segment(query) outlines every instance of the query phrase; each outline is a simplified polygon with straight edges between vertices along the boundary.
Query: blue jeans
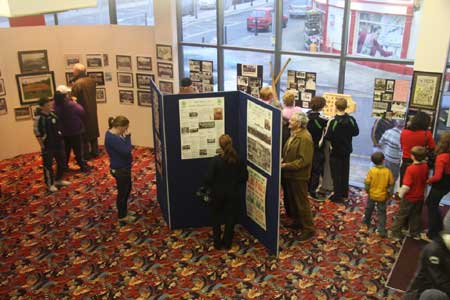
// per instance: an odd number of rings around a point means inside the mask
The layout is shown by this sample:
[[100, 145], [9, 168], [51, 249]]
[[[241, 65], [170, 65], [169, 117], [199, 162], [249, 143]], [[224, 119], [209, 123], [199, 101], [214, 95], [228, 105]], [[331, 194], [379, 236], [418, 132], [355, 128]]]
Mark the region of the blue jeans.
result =
[[[396, 182], [399, 176], [400, 170], [400, 162], [396, 163], [385, 160], [385, 166], [392, 172], [394, 179], [394, 183]], [[401, 186], [401, 182], [400, 185], [398, 186]]]
[[375, 206], [377, 206], [377, 212], [378, 220], [377, 229], [379, 233], [386, 234], [386, 201], [381, 202], [379, 201], [375, 201], [371, 199], [368, 199], [367, 206], [365, 210], [365, 214], [363, 222], [368, 226], [370, 225], [371, 217]]

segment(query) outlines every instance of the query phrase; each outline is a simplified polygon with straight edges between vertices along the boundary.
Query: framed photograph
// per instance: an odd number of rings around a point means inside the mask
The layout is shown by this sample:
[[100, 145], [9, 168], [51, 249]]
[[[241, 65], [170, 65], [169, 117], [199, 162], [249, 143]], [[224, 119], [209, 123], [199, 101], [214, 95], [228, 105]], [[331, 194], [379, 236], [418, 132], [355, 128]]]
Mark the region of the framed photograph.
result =
[[149, 91], [139, 91], [138, 89], [137, 93], [138, 99], [138, 105], [140, 106], [144, 106], [151, 107], [152, 105], [152, 93]]
[[4, 115], [7, 114], [7, 106], [6, 99], [4, 98], [0, 98], [0, 115]]
[[104, 74], [103, 72], [88, 72], [85, 74], [95, 80], [96, 84], [96, 86], [103, 86], [105, 85], [105, 81]]
[[29, 73], [37, 73], [42, 72], [49, 71], [49, 67], [47, 54], [47, 50], [37, 50], [33, 51], [19, 51], [18, 54], [20, 69], [22, 74]]
[[119, 90], [119, 99], [121, 104], [132, 105], [134, 104], [134, 91], [130, 90]]
[[410, 107], [427, 109], [434, 110], [436, 106], [439, 94], [440, 85], [441, 85], [442, 74], [440, 73], [425, 72], [419, 71], [414, 71], [413, 75], [410, 104]]
[[173, 79], [173, 65], [170, 63], [164, 63], [158, 62], [157, 65], [158, 76], [162, 78], [171, 79]]
[[4, 80], [2, 79], [0, 79], [0, 96], [2, 96], [6, 95], [5, 85], [4, 84]]
[[103, 55], [101, 54], [87, 54], [86, 57], [87, 68], [102, 68], [103, 66]]
[[167, 94], [173, 94], [173, 82], [165, 81], [161, 81], [160, 79], [159, 83], [159, 87], [161, 92]]
[[386, 87], [386, 80], [384, 79], [379, 78], [375, 78], [375, 88], [373, 89], [378, 90], [385, 91]]
[[395, 84], [395, 80], [386, 80], [386, 92], [390, 92], [393, 93], [394, 91]]
[[28, 106], [22, 106], [24, 107], [20, 107], [14, 108], [15, 118], [16, 121], [27, 120], [31, 119], [31, 114], [30, 107]]
[[134, 88], [133, 79], [133, 74], [131, 73], [118, 72], [117, 75], [118, 87]]
[[55, 89], [54, 72], [50, 71], [51, 72], [46, 72], [34, 74], [17, 74], [16, 77], [20, 99], [20, 103], [24, 105], [37, 103], [41, 97], [53, 98]]
[[117, 70], [122, 71], [132, 71], [132, 61], [131, 56], [117, 55], [116, 56], [116, 66]]
[[106, 66], [104, 67], [109, 66], [109, 58], [108, 54], [103, 54], [103, 65]]
[[137, 56], [136, 59], [137, 66], [137, 70], [144, 71], [152, 71], [152, 59], [151, 57], [141, 56]]
[[74, 85], [75, 80], [74, 80], [75, 78], [72, 72], [66, 72], [65, 75], [66, 80], [66, 84], [68, 87], [72, 87], [73, 83]]
[[96, 91], [96, 102], [99, 103], [106, 103], [107, 99], [106, 98], [106, 89], [104, 88], [97, 88]]
[[172, 61], [172, 46], [170, 45], [166, 45], [158, 44], [156, 45], [157, 59], [159, 60]]
[[241, 67], [241, 72], [242, 76], [255, 77], [257, 77], [257, 73], [258, 67], [259, 66], [251, 64], [253, 65], [242, 64]]
[[112, 77], [113, 77], [111, 72], [106, 72], [104, 73], [105, 79], [105, 81], [110, 82], [112, 81]]
[[39, 114], [41, 109], [39, 105], [32, 105], [30, 106], [31, 114], [33, 120], [37, 118], [38, 114]]
[[153, 78], [154, 81], [154, 77], [152, 74], [148, 74], [136, 73], [136, 77], [137, 87], [139, 89], [151, 89], [151, 83], [150, 83]]
[[74, 65], [78, 63], [82, 63], [82, 55], [80, 54], [65, 54], [64, 56], [65, 68], [68, 69], [72, 69]]

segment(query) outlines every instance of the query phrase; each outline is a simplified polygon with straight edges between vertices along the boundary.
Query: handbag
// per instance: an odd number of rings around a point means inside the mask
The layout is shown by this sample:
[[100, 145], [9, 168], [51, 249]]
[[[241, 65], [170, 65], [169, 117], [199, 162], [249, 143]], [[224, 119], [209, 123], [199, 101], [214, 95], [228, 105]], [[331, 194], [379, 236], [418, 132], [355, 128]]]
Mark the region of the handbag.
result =
[[210, 188], [205, 186], [200, 186], [195, 195], [203, 204], [210, 205], [212, 201], [212, 192]]

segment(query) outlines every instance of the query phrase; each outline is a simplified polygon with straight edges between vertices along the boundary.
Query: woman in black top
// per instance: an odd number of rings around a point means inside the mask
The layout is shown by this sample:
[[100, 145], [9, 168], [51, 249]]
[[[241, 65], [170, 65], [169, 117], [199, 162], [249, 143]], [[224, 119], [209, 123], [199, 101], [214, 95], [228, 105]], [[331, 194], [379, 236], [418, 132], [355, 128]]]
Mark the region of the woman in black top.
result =
[[[221, 150], [220, 154], [212, 159], [210, 163], [205, 185], [211, 189], [213, 199], [211, 204], [213, 227], [214, 248], [218, 249], [223, 248], [230, 249], [234, 232], [234, 226], [237, 220], [240, 196], [243, 188], [248, 178], [248, 174], [244, 164], [239, 159], [237, 153], [232, 144], [232, 140], [230, 136], [225, 134], [219, 138], [219, 143]], [[225, 220], [225, 230], [222, 238], [222, 233], [221, 228], [222, 220]]]

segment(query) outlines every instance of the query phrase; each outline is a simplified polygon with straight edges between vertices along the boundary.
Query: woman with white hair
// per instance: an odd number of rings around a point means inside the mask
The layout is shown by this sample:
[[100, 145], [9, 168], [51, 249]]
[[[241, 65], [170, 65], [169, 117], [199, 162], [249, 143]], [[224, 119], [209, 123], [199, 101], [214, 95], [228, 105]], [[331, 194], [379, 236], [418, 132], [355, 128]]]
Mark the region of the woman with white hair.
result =
[[294, 112], [289, 121], [289, 126], [291, 134], [283, 148], [281, 168], [285, 191], [285, 198], [287, 198], [291, 211], [291, 215], [293, 222], [286, 227], [295, 228], [303, 230], [298, 239], [301, 241], [305, 241], [313, 237], [315, 230], [310, 206], [308, 198], [308, 183], [310, 178], [314, 148], [312, 137], [306, 128], [309, 120], [306, 114], [302, 112]]

